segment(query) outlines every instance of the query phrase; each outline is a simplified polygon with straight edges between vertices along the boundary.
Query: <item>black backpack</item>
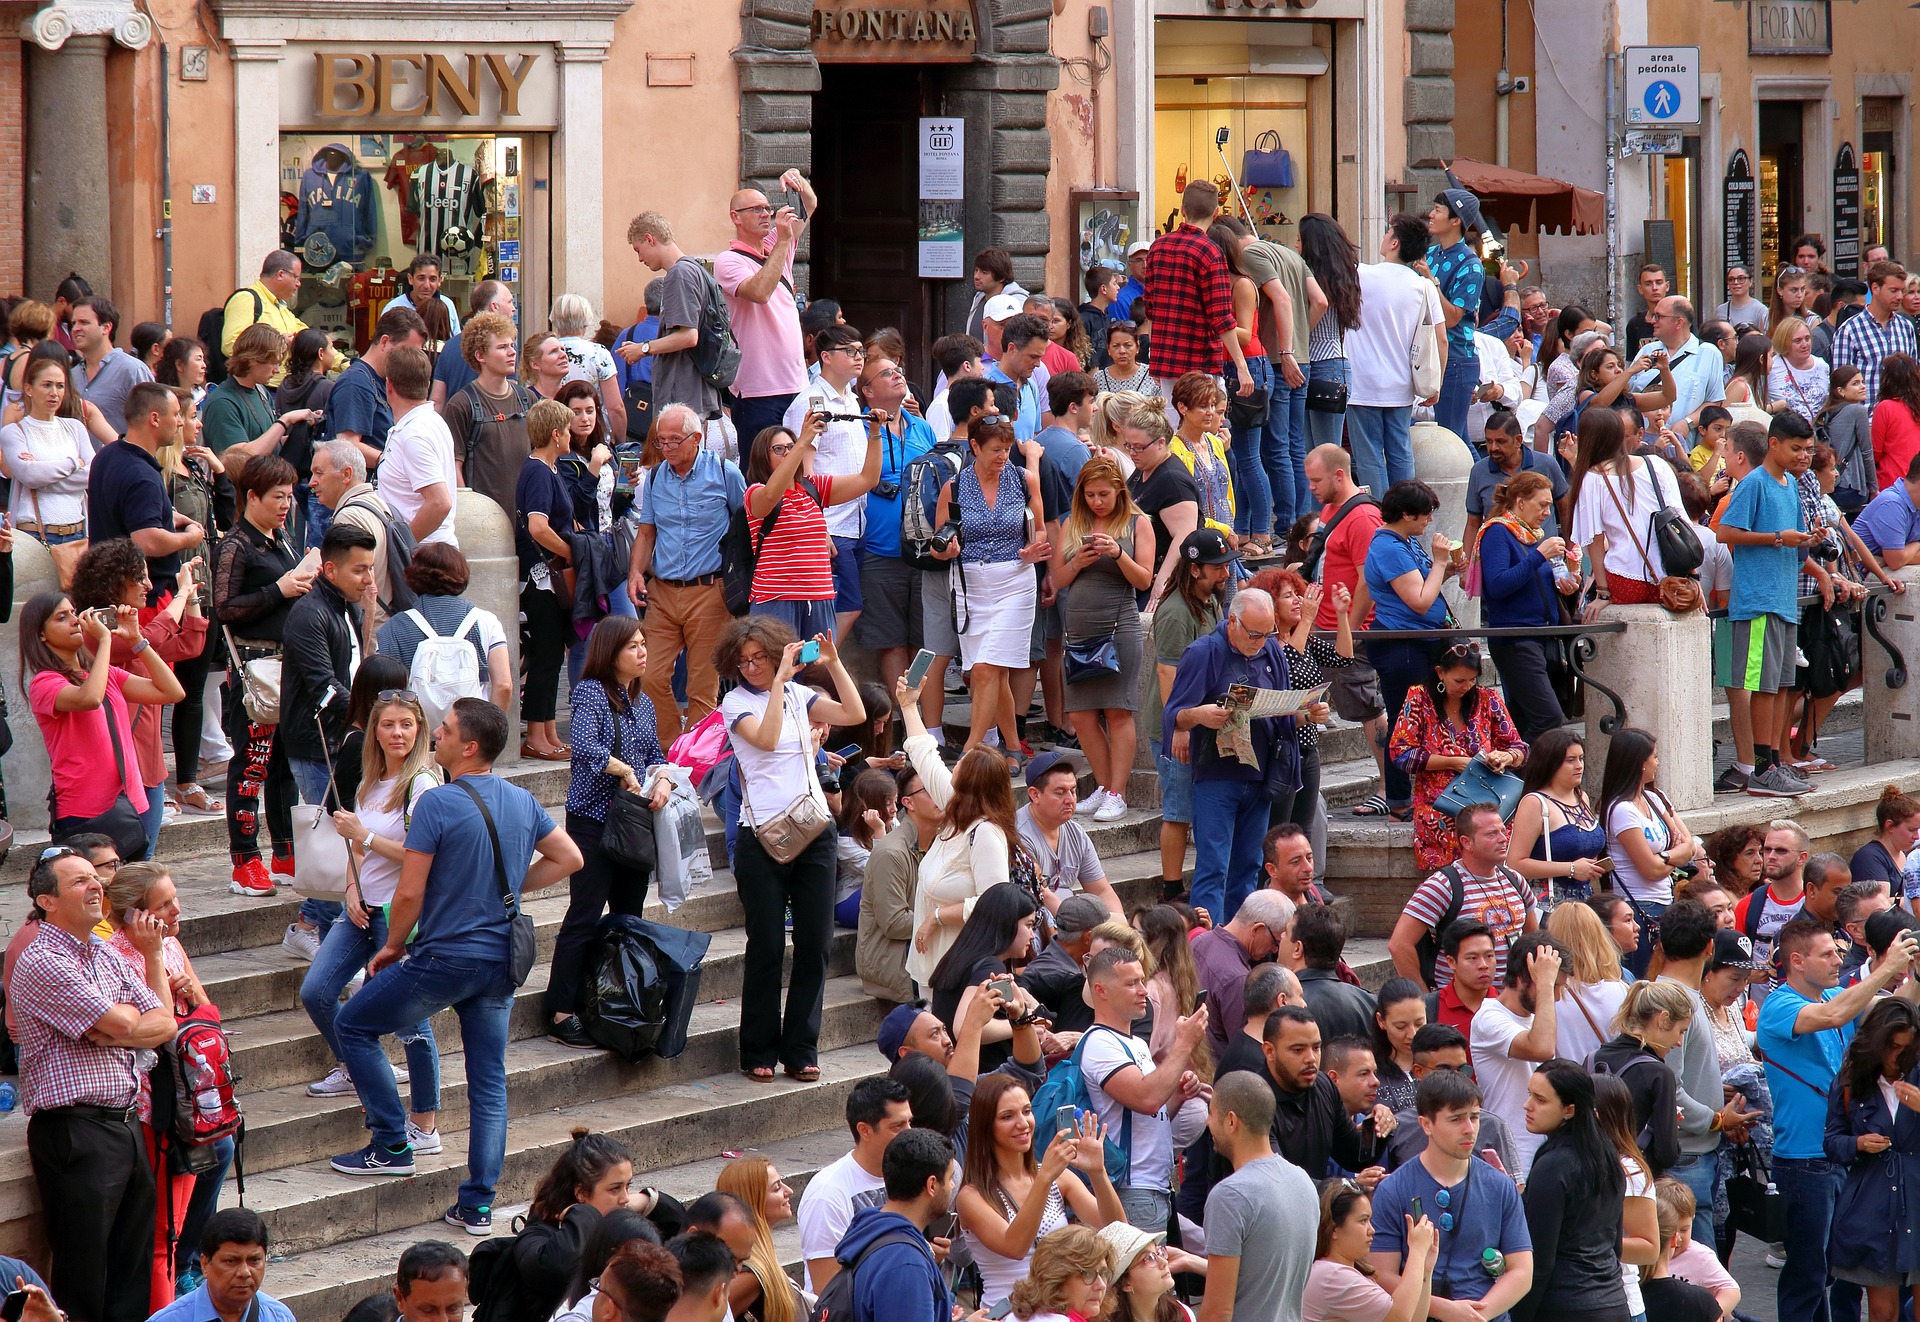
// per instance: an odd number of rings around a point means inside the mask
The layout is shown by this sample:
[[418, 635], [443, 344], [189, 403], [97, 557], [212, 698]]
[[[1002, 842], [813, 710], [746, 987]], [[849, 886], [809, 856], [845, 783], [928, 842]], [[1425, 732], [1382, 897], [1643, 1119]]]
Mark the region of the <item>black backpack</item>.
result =
[[703, 381], [718, 391], [728, 391], [735, 381], [742, 355], [731, 328], [731, 321], [721, 286], [707, 268], [691, 258], [681, 258], [694, 264], [704, 282], [705, 296], [696, 345], [690, 350], [695, 369]]
[[[733, 512], [722, 545], [722, 579], [724, 601], [731, 615], [738, 617], [749, 614], [752, 582], [756, 559], [756, 539], [750, 534], [747, 508], [744, 500], [742, 506]], [[764, 547], [777, 522], [784, 496], [762, 519], [757, 544]], [[797, 480], [814, 501], [824, 509], [826, 505], [811, 478], [801, 477]]]
[[1662, 570], [1667, 576], [1690, 577], [1702, 567], [1705, 557], [1703, 544], [1696, 528], [1683, 512], [1666, 503], [1658, 470], [1650, 470], [1650, 477], [1656, 497], [1657, 507], [1649, 522], [1650, 539], [1659, 549]]
[[380, 507], [362, 498], [353, 498], [343, 503], [340, 509], [357, 508], [368, 510], [383, 522], [385, 534], [385, 547], [390, 596], [380, 601], [381, 609], [391, 618], [417, 605], [417, 596], [405, 580], [405, 574], [418, 545], [408, 522], [389, 507], [384, 514]]
[[836, 1274], [819, 1294], [815, 1304], [808, 1316], [808, 1322], [856, 1322], [857, 1312], [855, 1291], [857, 1270], [878, 1249], [892, 1245], [918, 1243], [925, 1247], [926, 1241], [923, 1235], [907, 1231], [890, 1231], [870, 1242], [853, 1261]]
[[1334, 532], [1352, 512], [1363, 505], [1371, 505], [1378, 509], [1380, 503], [1363, 489], [1348, 499], [1314, 535], [1309, 542], [1301, 572], [1308, 581], [1317, 583], [1326, 546]]
[[264, 304], [258, 292], [250, 287], [234, 291], [219, 307], [202, 312], [196, 327], [196, 335], [204, 347], [206, 362], [206, 382], [209, 387], [227, 379], [227, 356], [222, 347], [227, 304], [242, 293], [248, 294], [254, 302], [254, 322], [258, 322], [264, 315]]

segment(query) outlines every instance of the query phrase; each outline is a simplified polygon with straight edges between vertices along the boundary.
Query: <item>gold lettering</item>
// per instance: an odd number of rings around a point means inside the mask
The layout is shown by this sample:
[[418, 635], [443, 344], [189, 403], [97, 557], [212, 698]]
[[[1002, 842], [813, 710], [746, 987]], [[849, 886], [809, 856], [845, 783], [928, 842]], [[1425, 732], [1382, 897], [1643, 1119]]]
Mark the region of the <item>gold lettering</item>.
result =
[[818, 40], [838, 36], [837, 13], [832, 10], [815, 10], [814, 15], [814, 39]]
[[[372, 57], [362, 54], [339, 54], [320, 52], [315, 54], [316, 68], [315, 98], [316, 112], [321, 117], [343, 117], [375, 113], [378, 109], [373, 78], [374, 64]], [[340, 92], [348, 87], [358, 92], [358, 99], [351, 105], [340, 104]], [[352, 72], [341, 78], [339, 67], [343, 62]]]
[[918, 42], [923, 42], [931, 39], [927, 17], [924, 13], [915, 14], [915, 19], [911, 39]]
[[379, 54], [374, 57], [376, 73], [377, 100], [371, 108], [373, 112], [398, 117], [417, 117], [426, 114], [429, 99], [425, 96], [410, 106], [400, 106], [398, 92], [405, 83], [401, 72], [408, 67], [418, 68], [424, 73], [429, 63], [425, 55]]
[[885, 32], [885, 11], [877, 9], [864, 10], [866, 39], [873, 41], [882, 41], [886, 39]]
[[956, 40], [971, 42], [975, 41], [976, 35], [972, 13], [968, 10], [964, 10], [958, 15], [954, 35]]
[[538, 58], [534, 53], [521, 54], [517, 69], [509, 71], [506, 56], [488, 53], [486, 60], [498, 85], [500, 94], [500, 113], [503, 118], [517, 117], [520, 113], [518, 102], [521, 88]]
[[947, 11], [940, 11], [934, 15], [935, 35], [938, 40], [949, 41], [953, 39], [953, 15]]
[[908, 40], [910, 35], [909, 28], [910, 21], [914, 16], [911, 11], [903, 10], [896, 10], [891, 13], [894, 20], [894, 35], [896, 40]]
[[449, 58], [436, 52], [427, 55], [428, 115], [436, 118], [442, 115], [442, 90], [446, 92], [457, 106], [457, 113], [464, 118], [478, 115], [480, 107], [479, 73], [482, 62], [480, 55], [466, 54], [467, 72], [464, 81], [457, 75]]

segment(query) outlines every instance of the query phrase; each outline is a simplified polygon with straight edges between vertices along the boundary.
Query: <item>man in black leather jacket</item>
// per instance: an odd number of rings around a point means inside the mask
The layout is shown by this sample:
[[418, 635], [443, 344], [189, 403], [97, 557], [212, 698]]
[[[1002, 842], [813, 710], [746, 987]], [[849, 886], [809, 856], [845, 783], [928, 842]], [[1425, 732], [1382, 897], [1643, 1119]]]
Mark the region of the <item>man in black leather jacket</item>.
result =
[[336, 523], [322, 540], [320, 573], [311, 590], [291, 607], [283, 633], [280, 733], [303, 804], [321, 804], [328, 795], [329, 760], [345, 738], [351, 680], [361, 660], [362, 605], [374, 585], [375, 538], [362, 528]]

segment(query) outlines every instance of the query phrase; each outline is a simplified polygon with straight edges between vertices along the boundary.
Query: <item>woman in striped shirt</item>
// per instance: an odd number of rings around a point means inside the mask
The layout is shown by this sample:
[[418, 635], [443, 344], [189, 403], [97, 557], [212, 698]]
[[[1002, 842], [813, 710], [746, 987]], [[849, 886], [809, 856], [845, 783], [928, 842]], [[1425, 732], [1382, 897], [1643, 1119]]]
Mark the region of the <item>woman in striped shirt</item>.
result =
[[813, 477], [817, 444], [829, 420], [823, 412], [807, 412], [797, 437], [783, 425], [765, 428], [754, 438], [746, 469], [746, 509], [756, 557], [749, 611], [782, 619], [798, 637], [835, 636], [835, 593], [831, 564], [834, 549], [827, 530], [825, 507], [861, 499], [878, 484], [883, 447], [876, 442], [888, 416], [882, 411], [869, 411], [867, 418], [869, 438], [862, 472], [851, 475]]

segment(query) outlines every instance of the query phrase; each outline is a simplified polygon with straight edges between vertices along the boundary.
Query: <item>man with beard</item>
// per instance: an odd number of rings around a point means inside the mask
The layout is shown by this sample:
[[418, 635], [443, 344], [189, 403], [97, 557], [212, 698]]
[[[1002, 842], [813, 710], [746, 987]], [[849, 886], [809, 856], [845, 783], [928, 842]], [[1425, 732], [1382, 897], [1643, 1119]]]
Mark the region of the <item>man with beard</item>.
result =
[[1470, 1040], [1474, 1068], [1486, 1109], [1500, 1115], [1514, 1135], [1521, 1167], [1512, 1173], [1522, 1180], [1545, 1136], [1528, 1132], [1525, 1121], [1528, 1082], [1537, 1064], [1555, 1057], [1557, 1027], [1555, 1002], [1566, 978], [1561, 965], [1570, 958], [1562, 943], [1543, 933], [1527, 933], [1514, 942], [1509, 954], [1505, 983], [1499, 997], [1485, 1001], [1474, 1016]]
[[880, 1207], [858, 1210], [834, 1254], [841, 1269], [854, 1272], [851, 1318], [855, 1322], [951, 1322], [952, 1298], [935, 1252], [947, 1240], [928, 1241], [927, 1229], [947, 1215], [954, 1196], [954, 1147], [948, 1139], [928, 1129], [908, 1129], [893, 1137], [882, 1159], [886, 1201]]
[[1745, 896], [1734, 911], [1734, 929], [1745, 934], [1753, 942], [1756, 973], [1750, 984], [1750, 997], [1759, 1005], [1772, 988], [1772, 950], [1777, 933], [1804, 909], [1806, 899], [1805, 866], [1809, 857], [1809, 839], [1805, 831], [1790, 819], [1780, 818], [1769, 823], [1762, 847], [1762, 876], [1766, 886]]

